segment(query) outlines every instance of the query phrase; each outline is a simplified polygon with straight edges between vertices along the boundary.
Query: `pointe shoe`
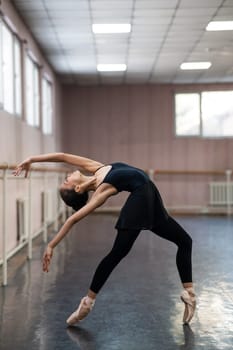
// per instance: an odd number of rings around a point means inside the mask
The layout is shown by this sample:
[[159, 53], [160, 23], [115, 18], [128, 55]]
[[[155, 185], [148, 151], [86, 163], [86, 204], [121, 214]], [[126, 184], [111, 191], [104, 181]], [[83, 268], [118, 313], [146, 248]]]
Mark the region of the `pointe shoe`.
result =
[[92, 309], [95, 303], [95, 300], [88, 297], [83, 297], [85, 298], [82, 298], [79, 306], [77, 310], [70, 315], [66, 322], [69, 326], [74, 324], [77, 323], [85, 318], [89, 313]]
[[184, 303], [185, 304], [185, 308], [183, 318], [183, 322], [184, 324], [188, 324], [191, 320], [193, 317], [195, 311], [196, 305], [196, 300], [194, 292], [195, 291], [191, 288], [186, 288], [181, 294], [181, 299]]

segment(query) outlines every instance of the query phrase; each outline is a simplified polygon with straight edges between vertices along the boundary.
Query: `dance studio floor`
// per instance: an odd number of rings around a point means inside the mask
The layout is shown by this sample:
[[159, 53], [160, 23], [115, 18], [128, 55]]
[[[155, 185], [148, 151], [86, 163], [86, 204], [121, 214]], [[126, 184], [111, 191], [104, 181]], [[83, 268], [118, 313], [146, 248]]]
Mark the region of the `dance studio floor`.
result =
[[233, 218], [228, 219], [224, 217], [178, 217], [177, 219], [193, 237], [193, 271], [198, 297], [198, 309], [190, 327], [182, 325], [183, 305], [179, 298], [181, 286], [175, 264], [176, 246], [147, 231], [143, 231], [137, 240], [131, 252], [115, 270], [100, 293], [93, 311], [79, 326], [67, 328], [65, 320], [77, 306], [81, 297], [85, 294], [94, 271], [98, 263], [110, 249], [115, 235], [114, 224], [117, 216], [111, 215], [95, 214], [81, 221], [55, 250], [50, 273], [46, 274], [41, 271], [41, 258], [44, 248], [40, 238], [35, 242], [32, 261], [24, 263], [24, 257], [20, 254], [10, 262], [8, 287], [0, 287], [0, 350], [10, 350], [14, 349], [25, 350], [72, 350], [76, 349], [91, 350], [209, 350], [233, 349]]

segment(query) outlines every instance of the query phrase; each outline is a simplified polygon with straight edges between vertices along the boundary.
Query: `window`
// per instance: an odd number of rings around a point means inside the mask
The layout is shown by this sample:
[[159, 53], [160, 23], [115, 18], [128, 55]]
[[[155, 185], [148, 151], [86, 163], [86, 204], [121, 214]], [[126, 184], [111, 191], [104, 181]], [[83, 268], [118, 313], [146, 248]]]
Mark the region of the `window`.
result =
[[21, 48], [20, 43], [16, 36], [11, 32], [5, 24], [0, 22], [0, 104], [4, 110], [10, 113], [14, 114], [21, 115], [21, 95], [22, 97], [21, 88]]
[[13, 79], [14, 75], [13, 68], [13, 36], [9, 29], [4, 25], [3, 24], [2, 31], [3, 53], [3, 109], [10, 113], [14, 113], [14, 91], [13, 86], [14, 88]]
[[52, 88], [51, 84], [47, 79], [43, 78], [42, 85], [42, 103], [43, 107], [42, 108], [42, 129], [44, 134], [52, 134]]
[[189, 136], [194, 135], [200, 135], [200, 95], [198, 94], [191, 93], [189, 94], [178, 94], [175, 96], [176, 116], [176, 133], [178, 136], [189, 135]]
[[40, 122], [39, 119], [39, 70], [37, 66], [28, 55], [26, 58], [26, 119], [28, 124], [32, 126], [39, 126]]
[[176, 136], [189, 136], [212, 137], [233, 137], [233, 91], [205, 91], [198, 93], [179, 93], [175, 95], [175, 120]]
[[202, 124], [203, 136], [208, 137], [214, 136], [216, 137], [223, 136], [221, 137], [228, 136], [233, 136], [233, 91], [226, 91], [222, 92], [202, 92]]
[[21, 88], [22, 90], [21, 83], [21, 47], [19, 42], [15, 37], [14, 44], [14, 92], [15, 102], [14, 107], [15, 105], [15, 112], [17, 115], [21, 115], [22, 107], [22, 93]]

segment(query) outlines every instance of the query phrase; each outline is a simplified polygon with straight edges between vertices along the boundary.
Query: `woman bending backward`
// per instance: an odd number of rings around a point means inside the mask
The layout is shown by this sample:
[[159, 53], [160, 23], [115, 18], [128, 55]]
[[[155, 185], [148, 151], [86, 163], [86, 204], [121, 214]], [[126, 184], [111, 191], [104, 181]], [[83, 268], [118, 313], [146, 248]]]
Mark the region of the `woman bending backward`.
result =
[[[117, 235], [112, 248], [108, 255], [103, 258], [96, 270], [86, 296], [82, 299], [78, 308], [70, 316], [67, 320], [67, 325], [73, 325], [86, 317], [93, 307], [97, 296], [100, 290], [117, 264], [128, 254], [141, 230], [150, 230], [159, 236], [176, 244], [177, 246], [176, 264], [183, 287], [181, 298], [185, 306], [183, 318], [183, 323], [189, 323], [194, 314], [196, 303], [192, 279], [192, 265], [191, 261], [192, 247], [192, 239], [178, 223], [167, 213], [157, 188], [144, 171], [124, 163], [104, 164], [84, 157], [63, 153], [53, 153], [30, 157], [18, 165], [13, 173], [17, 177], [24, 169], [26, 177], [30, 169], [30, 164], [38, 162], [62, 162], [79, 167], [92, 175], [88, 176], [77, 170], [68, 175], [60, 187], [60, 194], [64, 202], [76, 211], [69, 217], [56, 235], [48, 244], [43, 257], [43, 271], [48, 272], [54, 248], [69, 232], [73, 225], [105, 203], [108, 198], [122, 191], [129, 191], [129, 196], [122, 208], [116, 225]], [[88, 202], [88, 191], [93, 191], [93, 194]]]

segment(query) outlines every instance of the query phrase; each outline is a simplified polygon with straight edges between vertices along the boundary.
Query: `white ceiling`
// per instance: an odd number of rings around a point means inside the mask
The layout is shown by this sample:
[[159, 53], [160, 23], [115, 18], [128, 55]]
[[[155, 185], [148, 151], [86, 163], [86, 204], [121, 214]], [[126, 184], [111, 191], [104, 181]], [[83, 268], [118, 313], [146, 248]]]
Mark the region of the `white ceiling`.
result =
[[[204, 29], [211, 20], [233, 20], [233, 0], [35, 0], [11, 0], [29, 28], [56, 72], [62, 77], [63, 81], [70, 81], [81, 85], [143, 83], [182, 83], [233, 82], [233, 31], [208, 32]], [[128, 34], [103, 34], [93, 35], [92, 30], [92, 23], [131, 23], [132, 31]], [[183, 61], [212, 61], [212, 67], [206, 71], [182, 71], [179, 67]], [[103, 73], [97, 72], [96, 67], [100, 63], [127, 63], [127, 72]]]

